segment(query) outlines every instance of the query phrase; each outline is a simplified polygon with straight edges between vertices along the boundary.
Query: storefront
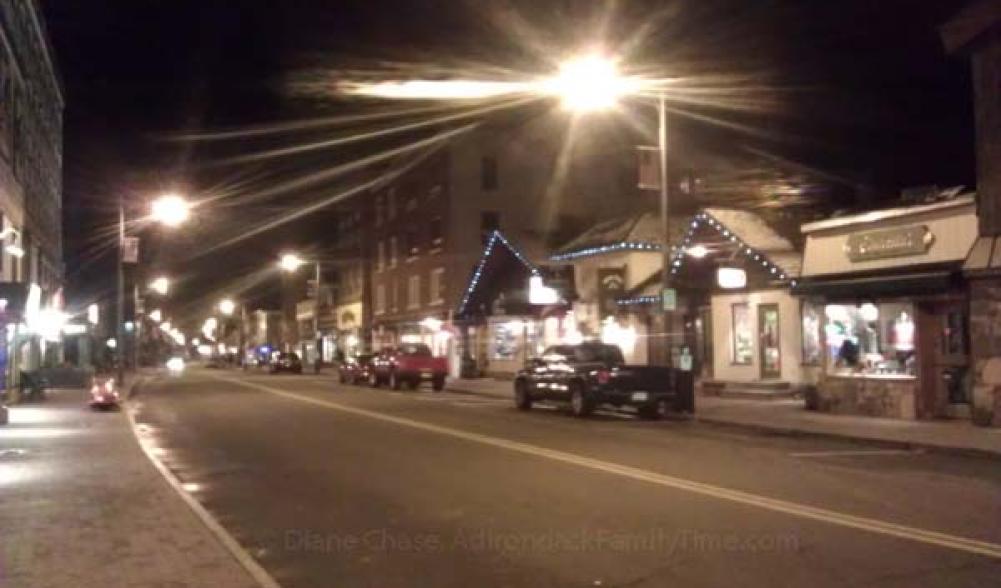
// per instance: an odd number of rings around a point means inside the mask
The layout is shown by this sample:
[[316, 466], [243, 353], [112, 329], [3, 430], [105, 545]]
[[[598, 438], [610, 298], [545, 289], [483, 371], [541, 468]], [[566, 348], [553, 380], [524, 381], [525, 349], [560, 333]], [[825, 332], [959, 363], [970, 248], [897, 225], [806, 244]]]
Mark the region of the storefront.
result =
[[910, 419], [969, 417], [969, 371], [968, 298], [960, 270], [977, 236], [977, 218], [973, 197], [965, 196], [937, 203], [890, 209], [807, 224], [802, 229], [807, 236], [802, 278], [793, 290], [803, 298], [804, 361], [821, 367], [821, 376], [809, 404], [820, 411]]

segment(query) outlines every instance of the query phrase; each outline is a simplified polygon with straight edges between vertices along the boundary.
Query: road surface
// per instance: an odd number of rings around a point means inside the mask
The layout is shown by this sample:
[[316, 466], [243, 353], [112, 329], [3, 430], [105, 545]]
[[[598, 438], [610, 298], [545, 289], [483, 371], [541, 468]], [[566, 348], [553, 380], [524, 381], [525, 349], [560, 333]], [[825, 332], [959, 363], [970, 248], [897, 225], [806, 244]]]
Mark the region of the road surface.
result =
[[506, 400], [445, 392], [380, 390], [342, 385], [329, 376], [279, 376], [197, 368], [180, 377], [158, 379], [144, 387], [137, 398], [137, 420], [145, 424], [163, 462], [261, 565], [285, 588], [315, 587], [506, 586], [814, 586], [996, 586], [1001, 580], [1001, 466], [993, 459], [897, 450], [843, 441], [763, 435], [681, 421], [646, 422], [610, 413], [579, 421], [554, 408], [519, 412]]

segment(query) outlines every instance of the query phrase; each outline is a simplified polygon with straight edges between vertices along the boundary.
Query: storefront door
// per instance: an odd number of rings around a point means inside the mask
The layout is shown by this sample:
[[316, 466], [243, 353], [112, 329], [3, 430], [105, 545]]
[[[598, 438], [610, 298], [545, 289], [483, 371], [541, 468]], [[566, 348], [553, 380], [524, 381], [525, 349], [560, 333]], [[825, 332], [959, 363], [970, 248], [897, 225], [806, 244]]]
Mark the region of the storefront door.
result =
[[964, 300], [959, 300], [924, 302], [919, 307], [919, 314], [920, 392], [918, 414], [919, 418], [954, 417], [969, 418], [969, 384], [968, 380], [969, 364], [967, 329], [968, 317]]
[[760, 375], [761, 379], [774, 379], [781, 377], [780, 337], [779, 332], [780, 327], [779, 314], [779, 309], [777, 304], [758, 304], [759, 347]]

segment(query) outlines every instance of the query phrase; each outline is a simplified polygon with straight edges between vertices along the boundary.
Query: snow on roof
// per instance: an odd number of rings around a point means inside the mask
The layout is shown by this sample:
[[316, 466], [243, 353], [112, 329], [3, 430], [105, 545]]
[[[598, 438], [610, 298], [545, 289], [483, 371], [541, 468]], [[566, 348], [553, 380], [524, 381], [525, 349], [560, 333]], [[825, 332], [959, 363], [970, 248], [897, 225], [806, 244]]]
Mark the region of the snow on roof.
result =
[[749, 246], [769, 259], [789, 276], [794, 278], [801, 274], [802, 264], [802, 255], [793, 245], [790, 241], [783, 237], [763, 220], [760, 216], [752, 212], [735, 209], [707, 207], [701, 211], [714, 218], [739, 239]]
[[[663, 241], [661, 224], [659, 215], [655, 213], [642, 213], [642, 214], [616, 218], [598, 223], [553, 252], [553, 256], [559, 256], [587, 249], [623, 243], [640, 243], [661, 245]], [[671, 242], [679, 241], [691, 219], [686, 215], [682, 218], [671, 218]]]

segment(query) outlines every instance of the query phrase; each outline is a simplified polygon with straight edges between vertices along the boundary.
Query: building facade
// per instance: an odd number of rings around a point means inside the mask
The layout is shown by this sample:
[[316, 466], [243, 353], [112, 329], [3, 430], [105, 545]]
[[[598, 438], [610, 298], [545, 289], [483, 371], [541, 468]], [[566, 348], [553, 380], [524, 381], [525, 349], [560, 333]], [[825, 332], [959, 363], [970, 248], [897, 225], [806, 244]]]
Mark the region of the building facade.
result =
[[453, 320], [468, 293], [478, 263], [494, 231], [502, 231], [528, 258], [543, 259], [548, 246], [566, 226], [584, 225], [628, 207], [629, 178], [613, 158], [621, 154], [582, 148], [569, 167], [559, 165], [565, 138], [565, 122], [543, 116], [523, 121], [484, 126], [453, 140], [389, 185], [372, 194], [373, 211], [371, 220], [369, 260], [371, 265], [372, 345], [376, 349], [406, 341], [424, 341], [438, 354], [449, 356], [453, 375], [457, 375], [462, 357], [468, 354], [467, 326]]
[[[0, 282], [21, 284], [34, 292], [28, 297], [35, 309], [51, 306], [60, 307], [63, 275], [62, 232], [62, 137], [64, 96], [38, 4], [33, 0], [0, 3], [0, 217]], [[45, 360], [56, 362], [57, 342], [32, 334], [29, 325], [7, 339], [4, 360], [9, 359], [7, 372], [15, 377], [18, 370], [34, 369]], [[22, 316], [18, 319], [30, 322], [31, 316]]]

